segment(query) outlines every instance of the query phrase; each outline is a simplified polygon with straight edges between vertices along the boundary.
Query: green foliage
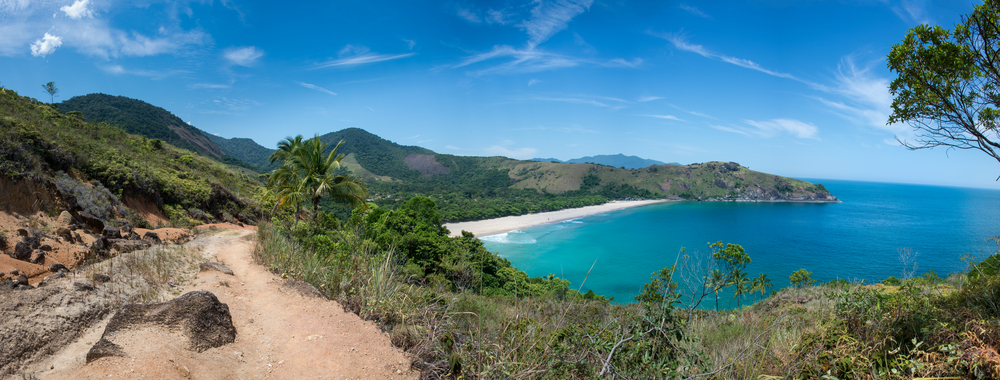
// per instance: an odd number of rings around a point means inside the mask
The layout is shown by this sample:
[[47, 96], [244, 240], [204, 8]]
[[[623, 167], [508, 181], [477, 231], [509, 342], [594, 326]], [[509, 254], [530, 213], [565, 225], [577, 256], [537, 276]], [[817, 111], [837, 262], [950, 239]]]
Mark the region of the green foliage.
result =
[[813, 285], [816, 281], [811, 278], [812, 273], [803, 268], [791, 273], [789, 279], [791, 284], [795, 287], [800, 288]]
[[301, 135], [294, 138], [289, 138], [279, 144], [279, 149], [269, 158], [272, 163], [282, 163], [279, 167], [270, 173], [266, 187], [265, 200], [276, 200], [275, 208], [293, 207], [298, 211], [301, 204], [308, 201], [312, 204], [314, 217], [319, 215], [318, 210], [321, 198], [328, 197], [336, 202], [347, 203], [353, 206], [364, 206], [367, 192], [365, 183], [350, 175], [338, 172], [345, 154], [338, 154], [337, 149], [343, 144], [343, 140], [326, 154], [326, 144], [317, 137], [304, 141]]
[[43, 85], [42, 84], [43, 89], [50, 95], [50, 103], [54, 103], [54, 97], [59, 91], [59, 89], [55, 86], [54, 82], [49, 82]]
[[906, 122], [918, 133], [915, 141], [900, 141], [908, 149], [922, 149], [940, 146], [962, 149], [977, 149], [1000, 161], [998, 126], [1000, 90], [1000, 66], [996, 60], [998, 38], [1000, 38], [1000, 5], [994, 0], [986, 0], [952, 30], [924, 24], [911, 28], [901, 43], [893, 45], [888, 57], [888, 67], [899, 76], [890, 83], [890, 90], [894, 98], [889, 123]]
[[[70, 183], [56, 172], [63, 171], [98, 183], [120, 203], [122, 195], [151, 201], [166, 211], [166, 206], [174, 206], [180, 210], [197, 209], [206, 210], [218, 219], [230, 215], [244, 221], [256, 220], [255, 198], [261, 185], [244, 173], [236, 172], [216, 162], [160, 142], [157, 149], [155, 140], [128, 134], [124, 130], [101, 123], [88, 123], [75, 116], [60, 114], [50, 106], [5, 90], [0, 96], [0, 164], [1, 174], [15, 180], [28, 177], [40, 182], [61, 181], [65, 185]], [[123, 218], [137, 224], [139, 216], [117, 214], [114, 218]]]

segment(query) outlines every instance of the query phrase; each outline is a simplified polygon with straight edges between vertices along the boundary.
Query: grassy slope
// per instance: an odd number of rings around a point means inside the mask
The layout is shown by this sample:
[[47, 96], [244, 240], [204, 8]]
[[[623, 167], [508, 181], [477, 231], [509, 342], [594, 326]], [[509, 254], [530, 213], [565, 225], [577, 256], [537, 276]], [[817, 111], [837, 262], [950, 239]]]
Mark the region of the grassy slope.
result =
[[127, 195], [153, 201], [172, 220], [179, 223], [193, 223], [192, 218], [209, 216], [219, 219], [237, 218], [244, 221], [257, 220], [255, 197], [262, 189], [253, 172], [240, 171], [187, 150], [164, 143], [158, 145], [144, 136], [132, 135], [119, 128], [103, 123], [89, 123], [76, 116], [59, 113], [54, 107], [5, 89], [0, 90], [0, 174], [15, 180], [26, 178], [42, 182], [54, 181], [59, 171], [71, 173], [90, 181], [97, 181], [117, 196]]

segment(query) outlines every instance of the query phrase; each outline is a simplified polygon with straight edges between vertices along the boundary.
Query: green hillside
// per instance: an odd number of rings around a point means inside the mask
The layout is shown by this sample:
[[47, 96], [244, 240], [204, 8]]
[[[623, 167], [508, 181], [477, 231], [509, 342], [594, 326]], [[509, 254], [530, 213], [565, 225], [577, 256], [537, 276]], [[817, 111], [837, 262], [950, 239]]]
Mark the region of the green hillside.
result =
[[206, 137], [220, 148], [226, 155], [247, 163], [260, 170], [266, 172], [274, 169], [276, 166], [269, 163], [269, 156], [275, 151], [257, 144], [254, 140], [247, 138], [232, 138], [228, 139], [203, 132]]
[[61, 113], [54, 107], [5, 89], [0, 90], [0, 175], [12, 181], [31, 181], [49, 188], [68, 204], [71, 212], [87, 212], [109, 223], [117, 225], [126, 221], [139, 226], [147, 224], [137, 213], [129, 210], [132, 204], [140, 203], [152, 206], [175, 224], [186, 225], [202, 222], [220, 220], [255, 222], [259, 216], [257, 197], [262, 187], [253, 173], [241, 172], [198, 154], [162, 141], [132, 134], [116, 126], [85, 121], [79, 112]]
[[[569, 163], [516, 160], [503, 157], [482, 157], [439, 154], [421, 147], [400, 145], [358, 128], [350, 128], [319, 137], [332, 148], [340, 140], [346, 141], [338, 152], [348, 154], [344, 161], [348, 168], [368, 183], [374, 201], [383, 206], [397, 207], [402, 202], [414, 196], [428, 196], [436, 200], [445, 221], [461, 221], [548, 211], [603, 203], [612, 199], [639, 198], [649, 199], [656, 198], [723, 201], [753, 201], [838, 202], [824, 187], [799, 180], [750, 170], [736, 163], [710, 162], [687, 165], [665, 164], [633, 169], [590, 163]], [[265, 148], [248, 139], [223, 139], [211, 136], [227, 154], [267, 169], [267, 158], [273, 150]]]
[[80, 112], [86, 120], [93, 122], [102, 122], [123, 128], [127, 133], [145, 136], [152, 139], [158, 139], [180, 148], [191, 150], [231, 165], [251, 167], [244, 162], [229, 156], [200, 130], [188, 124], [171, 112], [143, 101], [122, 96], [116, 96], [97, 93], [74, 97], [59, 104], [57, 109], [61, 112]]

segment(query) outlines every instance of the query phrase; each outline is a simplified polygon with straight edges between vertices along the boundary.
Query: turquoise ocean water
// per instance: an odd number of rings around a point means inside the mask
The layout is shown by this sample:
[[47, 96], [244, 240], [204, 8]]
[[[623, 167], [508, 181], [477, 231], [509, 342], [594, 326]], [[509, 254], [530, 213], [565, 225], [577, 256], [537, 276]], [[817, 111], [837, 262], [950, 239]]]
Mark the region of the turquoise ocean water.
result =
[[[593, 268], [582, 289], [613, 297], [616, 303], [631, 302], [654, 272], [674, 263], [681, 248], [686, 246], [687, 254], [711, 252], [705, 243], [719, 241], [741, 244], [752, 259], [747, 269], [749, 278], [765, 272], [777, 288], [788, 286], [790, 272], [803, 268], [813, 272], [813, 278], [823, 282], [838, 278], [873, 282], [892, 276], [900, 277], [903, 269], [896, 249], [909, 248], [918, 253], [916, 260], [918, 275], [932, 270], [941, 276], [966, 269], [960, 257], [969, 253], [982, 255], [987, 246], [986, 238], [1000, 234], [1000, 191], [994, 190], [832, 180], [806, 179], [814, 183], [821, 183], [844, 203], [824, 204], [706, 202], [670, 202], [595, 215], [482, 238], [487, 248], [506, 258], [530, 276], [543, 276], [551, 273], [571, 281], [573, 289], [579, 286], [593, 264]], [[721, 304], [733, 306], [730, 295], [719, 298]]]

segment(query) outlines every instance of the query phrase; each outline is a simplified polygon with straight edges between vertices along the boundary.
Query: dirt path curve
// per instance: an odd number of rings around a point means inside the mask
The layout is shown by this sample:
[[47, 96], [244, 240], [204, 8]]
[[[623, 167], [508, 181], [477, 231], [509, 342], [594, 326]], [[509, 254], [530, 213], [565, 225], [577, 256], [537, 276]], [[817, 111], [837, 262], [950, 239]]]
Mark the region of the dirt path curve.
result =
[[189, 245], [200, 246], [206, 259], [222, 263], [232, 269], [235, 275], [227, 275], [220, 272], [200, 272], [192, 282], [182, 285], [181, 293], [200, 290], [212, 291], [229, 308], [238, 334], [235, 343], [197, 353], [183, 349], [183, 343], [166, 333], [148, 330], [132, 331], [129, 336], [118, 338], [131, 358], [102, 358], [85, 366], [80, 352], [98, 339], [104, 328], [95, 329], [51, 359], [39, 364], [44, 371], [36, 372], [41, 379], [94, 379], [98, 378], [159, 379], [411, 379], [419, 377], [419, 373], [410, 369], [410, 358], [391, 345], [387, 336], [373, 324], [345, 311], [337, 302], [284, 293], [280, 289], [281, 279], [252, 262], [252, 230], [232, 230], [198, 238]]

